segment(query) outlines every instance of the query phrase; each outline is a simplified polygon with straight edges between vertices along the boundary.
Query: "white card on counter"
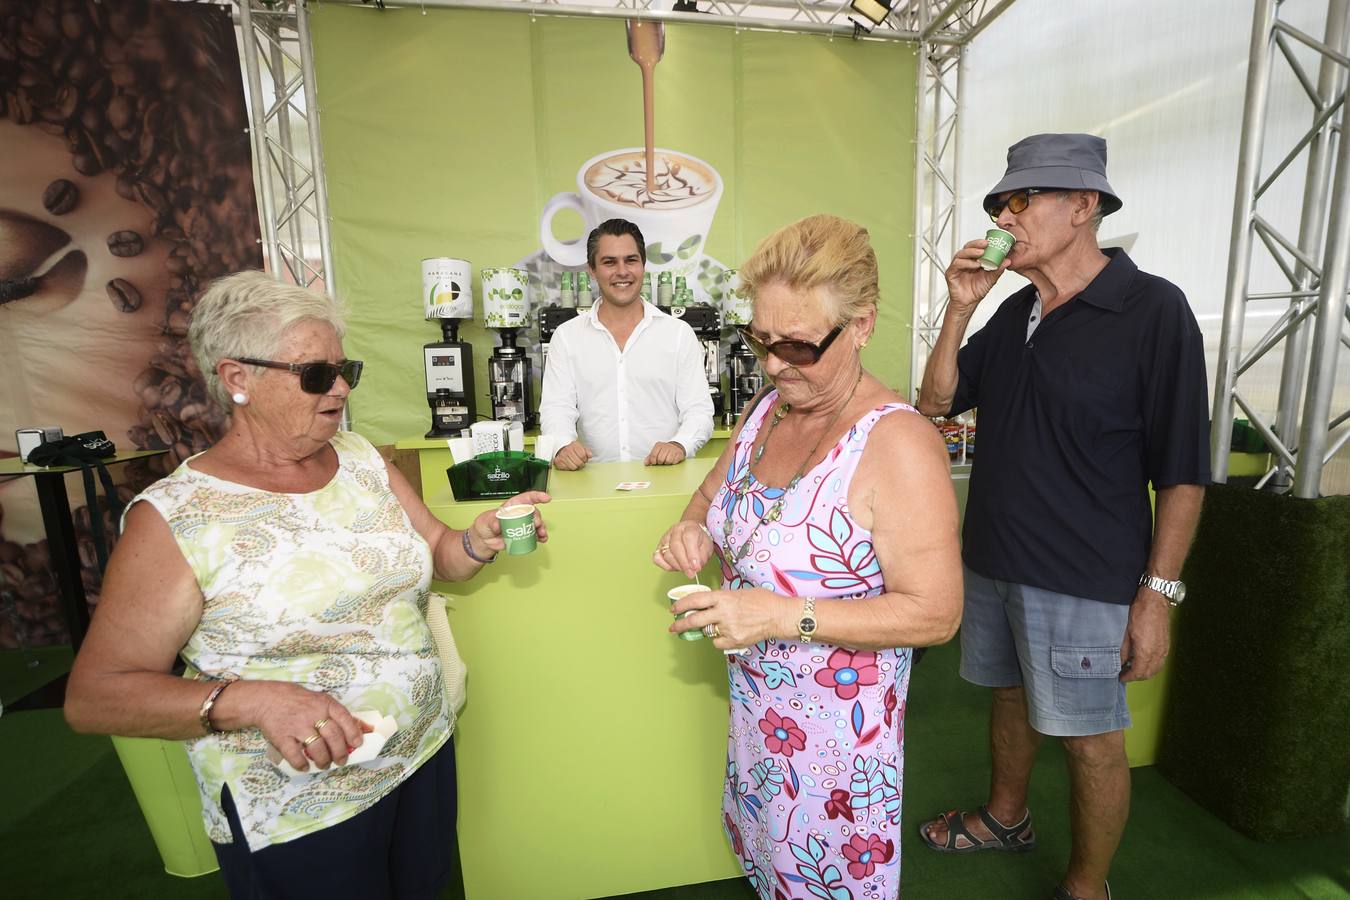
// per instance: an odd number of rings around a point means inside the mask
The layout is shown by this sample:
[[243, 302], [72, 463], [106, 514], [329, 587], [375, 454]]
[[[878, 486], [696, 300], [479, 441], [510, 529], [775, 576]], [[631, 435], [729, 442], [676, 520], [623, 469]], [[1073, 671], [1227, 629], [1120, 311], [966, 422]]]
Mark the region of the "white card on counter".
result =
[[[376, 758], [388, 740], [398, 729], [398, 723], [393, 717], [385, 716], [374, 710], [364, 710], [353, 713], [354, 717], [371, 726], [374, 731], [364, 734], [362, 744], [350, 753], [347, 759], [347, 765], [359, 764]], [[298, 778], [321, 770], [311, 759], [308, 769], [304, 771], [297, 770], [286, 760], [274, 746], [269, 745], [266, 755], [282, 772], [292, 778]]]
[[652, 483], [649, 481], [627, 481], [616, 484], [616, 490], [625, 491], [639, 490], [649, 488]]

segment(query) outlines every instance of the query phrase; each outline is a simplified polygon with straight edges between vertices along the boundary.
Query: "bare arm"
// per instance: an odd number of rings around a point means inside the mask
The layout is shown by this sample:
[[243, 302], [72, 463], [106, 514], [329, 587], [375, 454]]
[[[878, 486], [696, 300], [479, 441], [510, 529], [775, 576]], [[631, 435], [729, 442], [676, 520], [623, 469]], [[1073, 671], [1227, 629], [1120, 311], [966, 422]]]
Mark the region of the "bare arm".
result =
[[980, 239], [968, 243], [954, 256], [945, 272], [949, 299], [938, 338], [926, 363], [917, 405], [919, 411], [928, 416], [944, 416], [950, 411], [958, 384], [957, 355], [965, 336], [971, 318], [980, 301], [987, 295], [1009, 264], [1006, 259], [995, 271], [987, 272], [979, 267], [978, 260], [987, 245], [987, 240]]
[[[1157, 489], [1154, 534], [1146, 573], [1168, 580], [1177, 580], [1192, 542], [1203, 502], [1204, 488], [1198, 485], [1175, 485]], [[1123, 681], [1146, 680], [1159, 672], [1170, 648], [1170, 607], [1165, 596], [1141, 584], [1130, 608], [1129, 620], [1121, 651]]]
[[[386, 462], [391, 488], [414, 528], [432, 548], [434, 574], [437, 579], [444, 581], [464, 581], [476, 574], [486, 564], [470, 556], [464, 549], [464, 534], [468, 534], [470, 546], [477, 557], [488, 559], [506, 546], [494, 508], [480, 513], [466, 530], [452, 529], [435, 517], [406, 479], [392, 464]], [[550, 498], [545, 492], [526, 492], [510, 499], [501, 505], [524, 503], [537, 505], [549, 502]], [[547, 542], [547, 530], [537, 509], [535, 515], [537, 538], [540, 542]]]
[[[170, 674], [174, 660], [200, 621], [204, 601], [195, 577], [163, 518], [149, 503], [140, 502], [128, 512], [125, 530], [110, 560], [97, 610], [69, 678], [65, 707], [66, 720], [76, 731], [174, 739], [196, 738], [205, 733], [198, 714], [205, 699], [218, 682], [191, 681]], [[223, 732], [257, 726], [297, 769], [308, 766], [299, 742], [313, 732], [313, 723], [328, 718], [330, 723], [310, 749], [310, 757], [321, 766], [347, 758], [347, 748], [361, 744], [362, 726], [341, 704], [324, 694], [293, 684], [269, 681], [240, 681], [223, 690], [211, 714], [211, 723]]]

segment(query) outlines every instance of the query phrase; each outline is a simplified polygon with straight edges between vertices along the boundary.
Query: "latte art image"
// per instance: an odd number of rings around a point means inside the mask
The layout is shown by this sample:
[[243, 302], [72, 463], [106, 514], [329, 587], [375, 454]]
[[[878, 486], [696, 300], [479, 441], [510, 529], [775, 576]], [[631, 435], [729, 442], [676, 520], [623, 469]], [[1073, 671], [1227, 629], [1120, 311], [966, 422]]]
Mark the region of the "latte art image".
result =
[[644, 153], [638, 152], [620, 154], [597, 162], [586, 171], [585, 180], [587, 187], [596, 194], [615, 203], [645, 209], [677, 209], [696, 205], [714, 194], [716, 181], [712, 173], [696, 162], [688, 158], [657, 153], [653, 180], [654, 188], [649, 190]]

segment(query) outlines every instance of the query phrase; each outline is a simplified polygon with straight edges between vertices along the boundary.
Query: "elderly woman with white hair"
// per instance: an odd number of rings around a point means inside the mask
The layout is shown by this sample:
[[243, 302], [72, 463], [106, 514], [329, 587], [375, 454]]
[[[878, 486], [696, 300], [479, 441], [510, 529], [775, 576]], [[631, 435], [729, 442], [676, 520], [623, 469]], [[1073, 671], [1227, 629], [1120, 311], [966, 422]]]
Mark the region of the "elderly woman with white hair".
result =
[[[454, 714], [443, 691], [440, 658], [425, 621], [431, 579], [462, 580], [472, 577], [505, 545], [493, 510], [482, 513], [462, 532], [438, 522], [408, 483], [362, 436], [338, 429], [347, 397], [359, 380], [363, 365], [344, 354], [342, 312], [333, 299], [247, 271], [216, 281], [194, 310], [188, 338], [212, 397], [232, 413], [223, 438], [133, 499], [105, 578], [100, 604], [69, 679], [65, 717], [79, 731], [185, 740], [202, 795], [206, 824], [232, 897], [316, 896], [434, 897], [448, 880], [455, 824]], [[371, 730], [367, 710], [396, 721], [397, 729], [372, 760], [348, 764]], [[176, 655], [199, 674], [195, 680], [171, 675]], [[547, 495], [529, 492], [511, 502], [546, 503]]]

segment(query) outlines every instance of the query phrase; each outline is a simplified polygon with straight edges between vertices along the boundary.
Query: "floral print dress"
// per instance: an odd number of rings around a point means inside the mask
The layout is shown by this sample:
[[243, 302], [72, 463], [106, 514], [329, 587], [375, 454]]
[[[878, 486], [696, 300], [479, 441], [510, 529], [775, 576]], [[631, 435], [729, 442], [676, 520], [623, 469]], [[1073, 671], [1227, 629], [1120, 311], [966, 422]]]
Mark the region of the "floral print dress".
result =
[[[723, 803], [723, 826], [748, 878], [762, 900], [821, 898], [828, 900], [880, 900], [899, 896], [904, 711], [912, 653], [911, 648], [865, 651], [796, 640], [758, 643], [743, 656], [729, 655], [730, 733]], [[897, 402], [870, 410], [786, 496], [779, 520], [754, 527], [786, 490], [764, 485], [748, 474], [755, 438], [778, 399], [775, 391], [751, 415], [737, 439], [728, 473], [708, 513], [707, 527], [721, 547], [724, 589], [760, 587], [788, 596], [864, 600], [884, 592], [883, 575], [868, 532], [853, 521], [848, 508], [848, 490], [872, 428], [885, 414], [914, 408]], [[730, 561], [746, 539], [755, 543], [731, 569]], [[724, 536], [724, 522], [732, 521], [730, 536]]]

